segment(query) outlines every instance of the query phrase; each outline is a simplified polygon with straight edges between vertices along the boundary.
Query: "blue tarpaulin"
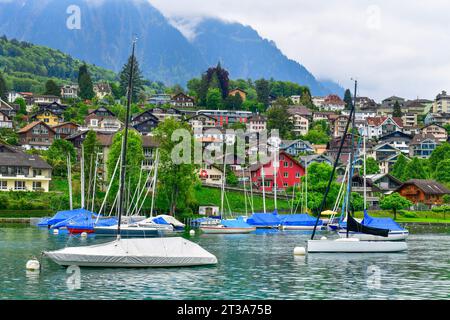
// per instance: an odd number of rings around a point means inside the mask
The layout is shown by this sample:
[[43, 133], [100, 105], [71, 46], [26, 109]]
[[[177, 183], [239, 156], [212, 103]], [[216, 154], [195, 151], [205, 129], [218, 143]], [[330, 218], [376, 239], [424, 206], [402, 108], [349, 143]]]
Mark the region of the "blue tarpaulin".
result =
[[54, 226], [60, 223], [69, 219], [84, 215], [93, 215], [93, 213], [85, 209], [74, 209], [76, 210], [61, 211], [56, 213], [52, 218], [47, 221], [47, 225], [50, 226]]
[[253, 214], [250, 218], [247, 219], [247, 223], [252, 226], [267, 227], [278, 227], [281, 223], [281, 221], [276, 212], [272, 213], [257, 213]]
[[221, 224], [228, 228], [251, 228], [252, 226], [245, 222], [243, 218], [241, 217], [239, 217], [236, 219], [221, 220]]
[[170, 224], [166, 221], [165, 221], [163, 217], [157, 217], [159, 218], [154, 218], [153, 221], [154, 222], [157, 224], [165, 225], [169, 225]]
[[387, 229], [391, 231], [401, 231], [405, 230], [391, 218], [376, 218], [369, 216], [367, 212], [364, 213], [364, 218], [362, 222], [362, 225], [375, 228], [383, 229]]
[[[316, 222], [316, 218], [313, 217], [307, 214], [291, 214], [289, 215], [279, 215], [280, 221], [281, 219], [281, 224], [287, 226], [314, 226]], [[323, 225], [323, 221], [319, 219], [318, 226], [319, 226]]]

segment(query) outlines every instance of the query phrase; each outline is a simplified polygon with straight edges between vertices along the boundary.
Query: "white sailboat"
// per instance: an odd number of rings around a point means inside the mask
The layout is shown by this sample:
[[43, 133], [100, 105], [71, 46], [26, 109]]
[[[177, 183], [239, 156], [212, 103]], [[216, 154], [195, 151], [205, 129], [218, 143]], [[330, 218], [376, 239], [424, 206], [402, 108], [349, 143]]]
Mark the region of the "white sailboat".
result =
[[[307, 253], [352, 253], [401, 252], [407, 250], [407, 243], [403, 241], [392, 242], [394, 241], [365, 241], [354, 237], [350, 237], [350, 232], [355, 232], [369, 235], [380, 236], [387, 238], [389, 230], [376, 228], [365, 226], [355, 220], [348, 209], [346, 211], [347, 222], [346, 237], [333, 240], [314, 240], [315, 233], [316, 229], [314, 229], [311, 239], [307, 244]], [[354, 164], [355, 108], [356, 103], [357, 81], [355, 81], [355, 88], [353, 104], [340, 146], [328, 185], [319, 212], [322, 212], [324, 206], [332, 183], [334, 174], [347, 136], [347, 132], [349, 132], [350, 123], [352, 123], [351, 140], [351, 148], [352, 148], [350, 160], [349, 181], [353, 175], [352, 168]], [[352, 186], [350, 182], [346, 198], [350, 199], [349, 195], [351, 194]], [[319, 220], [320, 214], [317, 220]]]
[[[130, 73], [128, 85], [126, 118], [123, 143], [122, 141], [121, 166], [122, 166], [120, 183], [119, 204], [119, 223], [117, 227], [117, 238], [113, 241], [98, 245], [79, 247], [67, 247], [61, 250], [44, 252], [45, 255], [56, 263], [63, 266], [73, 265], [95, 267], [182, 267], [202, 265], [212, 265], [217, 264], [217, 258], [213, 255], [198, 245], [180, 237], [166, 238], [168, 237], [139, 239], [133, 238], [124, 240], [121, 236], [121, 219], [124, 212], [124, 190], [126, 163], [128, 130], [130, 114], [132, 87], [132, 83], [134, 72], [134, 64], [132, 63], [130, 69]], [[135, 58], [135, 47], [136, 41], [133, 41], [132, 58], [132, 62]]]

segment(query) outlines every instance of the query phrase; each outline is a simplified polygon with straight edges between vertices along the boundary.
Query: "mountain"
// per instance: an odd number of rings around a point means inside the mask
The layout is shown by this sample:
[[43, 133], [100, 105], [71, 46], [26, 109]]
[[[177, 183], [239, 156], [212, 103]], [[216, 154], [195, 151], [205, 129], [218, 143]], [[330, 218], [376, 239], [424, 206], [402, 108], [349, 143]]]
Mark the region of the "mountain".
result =
[[[274, 43], [259, 36], [257, 32], [250, 27], [235, 23], [229, 23], [214, 19], [207, 19], [198, 24], [195, 32], [197, 36], [189, 40], [165, 17], [147, 1], [143, 0], [16, 0], [14, 1], [0, 1], [0, 34], [61, 50], [77, 58], [119, 72], [130, 53], [130, 45], [132, 34], [137, 34], [139, 39], [137, 53], [144, 75], [151, 80], [156, 80], [171, 84], [177, 83], [183, 85], [191, 78], [197, 77], [209, 67], [220, 61], [230, 72], [231, 78], [270, 78], [295, 82], [309, 86], [314, 96], [332, 92], [324, 86], [301, 64], [288, 58], [278, 49]], [[71, 29], [67, 27], [67, 21], [73, 14], [67, 12], [73, 5], [78, 6], [81, 19], [81, 29]]]
[[[82, 63], [81, 61], [59, 51], [41, 46], [33, 45], [27, 42], [20, 42], [16, 40], [9, 40], [4, 37], [0, 37], [0, 70], [5, 70], [4, 74], [6, 78], [10, 88], [16, 91], [35, 92], [41, 92], [45, 83], [48, 79], [55, 79], [59, 82], [63, 83], [76, 82], [78, 78], [78, 70]], [[117, 75], [113, 72], [94, 65], [88, 65], [91, 76], [94, 81], [103, 80], [107, 80], [111, 81], [117, 79]]]

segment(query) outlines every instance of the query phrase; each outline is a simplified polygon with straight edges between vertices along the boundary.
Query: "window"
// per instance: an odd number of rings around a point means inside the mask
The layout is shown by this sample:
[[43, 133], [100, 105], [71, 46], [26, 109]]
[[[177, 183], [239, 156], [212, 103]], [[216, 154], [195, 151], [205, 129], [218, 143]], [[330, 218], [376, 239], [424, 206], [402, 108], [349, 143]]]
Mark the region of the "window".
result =
[[33, 169], [33, 177], [40, 176], [42, 176], [42, 170], [40, 169]]
[[35, 182], [37, 181], [33, 182], [33, 190], [36, 191], [41, 190], [42, 188], [42, 182]]
[[0, 190], [7, 190], [7, 181], [0, 181]]
[[91, 126], [96, 127], [98, 126], [98, 119], [91, 119], [90, 124], [91, 122]]
[[24, 181], [15, 181], [15, 190], [26, 190], [25, 183]]
[[284, 163], [284, 167], [287, 168], [289, 167], [289, 164], [286, 160]]
[[300, 177], [300, 172], [297, 172], [296, 174], [296, 178], [300, 178], [301, 176]]
[[287, 172], [284, 173], [284, 178], [288, 178], [289, 177], [289, 173]]

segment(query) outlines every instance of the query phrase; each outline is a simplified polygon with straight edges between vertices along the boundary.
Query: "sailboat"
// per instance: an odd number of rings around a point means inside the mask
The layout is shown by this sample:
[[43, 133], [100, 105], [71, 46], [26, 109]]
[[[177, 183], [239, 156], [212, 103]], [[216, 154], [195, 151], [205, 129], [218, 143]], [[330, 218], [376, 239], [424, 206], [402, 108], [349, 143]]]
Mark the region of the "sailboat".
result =
[[[389, 233], [388, 229], [379, 228], [366, 226], [356, 221], [350, 213], [350, 211], [347, 207], [346, 214], [347, 223], [346, 230], [346, 237], [333, 240], [314, 240], [316, 228], [313, 231], [311, 238], [307, 244], [307, 253], [363, 253], [386, 252], [399, 252], [407, 250], [407, 246], [406, 242], [400, 241], [371, 241], [361, 240], [355, 237], [350, 237], [350, 232], [353, 232], [387, 238]], [[354, 98], [348, 121], [340, 145], [329, 181], [319, 211], [321, 213], [325, 205], [326, 201], [343, 148], [351, 122], [351, 148], [349, 177], [353, 177], [353, 171], [355, 152], [354, 148], [355, 126], [355, 113], [357, 86], [357, 81], [355, 80]], [[347, 197], [349, 200], [352, 189], [352, 184], [349, 183]], [[320, 213], [316, 221], [316, 227], [320, 218]]]
[[[132, 63], [130, 67], [130, 73], [128, 82], [127, 103], [124, 137], [122, 142], [121, 159], [120, 191], [119, 196], [119, 213], [117, 229], [117, 238], [113, 241], [97, 245], [77, 247], [67, 247], [63, 249], [54, 251], [46, 251], [43, 254], [58, 264], [64, 266], [74, 265], [84, 267], [125, 267], [129, 268], [144, 267], [182, 267], [202, 265], [212, 265], [217, 264], [217, 258], [197, 244], [180, 237], [143, 238], [135, 239], [137, 238], [123, 239], [121, 236], [121, 219], [125, 212], [124, 202], [125, 194], [124, 190], [125, 182], [127, 148], [128, 130], [130, 118], [132, 87], [134, 72], [134, 64]], [[133, 40], [131, 61], [135, 60], [135, 52], [136, 40]]]
[[[243, 217], [239, 217], [235, 219], [224, 219], [224, 208], [226, 176], [226, 157], [224, 156], [223, 174], [222, 178], [221, 197], [221, 216], [222, 218], [219, 223], [213, 224], [203, 224], [199, 227], [201, 231], [206, 234], [245, 234], [253, 232], [256, 230], [256, 227], [252, 226], [245, 221]], [[244, 192], [246, 194], [245, 189]]]

